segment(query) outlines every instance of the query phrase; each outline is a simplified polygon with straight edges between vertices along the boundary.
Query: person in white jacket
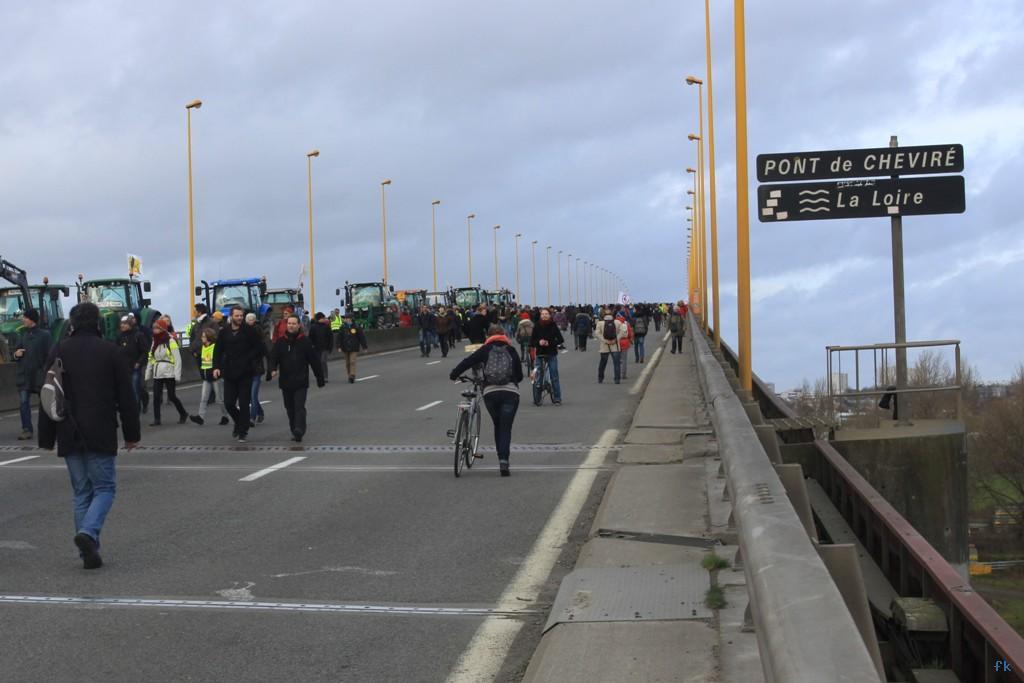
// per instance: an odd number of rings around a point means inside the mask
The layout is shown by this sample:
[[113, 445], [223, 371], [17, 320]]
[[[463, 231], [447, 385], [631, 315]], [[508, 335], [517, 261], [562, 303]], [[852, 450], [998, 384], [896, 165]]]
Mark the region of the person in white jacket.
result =
[[602, 310], [602, 321], [597, 323], [596, 335], [599, 345], [600, 359], [598, 369], [598, 383], [603, 383], [609, 354], [612, 358], [614, 370], [614, 383], [619, 384], [621, 380], [621, 355], [620, 340], [628, 338], [629, 329], [622, 321], [613, 317], [611, 311]]
[[154, 420], [150, 426], [159, 426], [161, 422], [160, 412], [161, 408], [163, 389], [166, 388], [169, 402], [175, 406], [179, 414], [179, 424], [185, 423], [189, 416], [183, 405], [176, 395], [176, 383], [181, 380], [182, 360], [178, 343], [169, 332], [169, 323], [161, 318], [156, 321], [153, 327], [153, 339], [146, 371], [146, 380], [153, 379], [153, 412]]

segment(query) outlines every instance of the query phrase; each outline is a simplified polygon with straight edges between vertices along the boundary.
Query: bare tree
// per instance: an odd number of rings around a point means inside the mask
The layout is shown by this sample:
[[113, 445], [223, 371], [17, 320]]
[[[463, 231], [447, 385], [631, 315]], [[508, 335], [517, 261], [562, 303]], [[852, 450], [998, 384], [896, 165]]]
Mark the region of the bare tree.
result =
[[1018, 525], [1024, 525], [1024, 365], [1020, 365], [1012, 381], [1008, 396], [990, 401], [985, 406], [977, 421], [978, 428], [972, 448], [976, 455], [974, 459], [974, 478], [978, 487], [996, 506], [1002, 508]]

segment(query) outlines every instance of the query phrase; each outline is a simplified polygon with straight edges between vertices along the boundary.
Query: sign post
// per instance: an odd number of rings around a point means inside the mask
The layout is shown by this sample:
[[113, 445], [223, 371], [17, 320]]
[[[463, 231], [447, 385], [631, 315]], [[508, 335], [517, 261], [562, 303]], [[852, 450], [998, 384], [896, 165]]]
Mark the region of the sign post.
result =
[[[891, 221], [891, 234], [895, 341], [897, 345], [906, 344], [906, 321], [902, 221], [904, 215], [963, 213], [965, 209], [965, 183], [961, 173], [964, 167], [963, 147], [959, 144], [899, 148], [897, 136], [891, 136], [888, 148], [826, 151], [757, 155], [757, 174], [759, 181], [772, 183], [758, 187], [758, 213], [760, 222], [783, 222], [807, 220], [888, 217]], [[896, 387], [901, 390], [909, 386], [906, 346], [896, 346]], [[896, 419], [907, 422], [911, 415], [909, 394], [897, 395]], [[934, 177], [902, 177], [934, 174], [947, 174]], [[827, 179], [831, 182], [792, 182]]]

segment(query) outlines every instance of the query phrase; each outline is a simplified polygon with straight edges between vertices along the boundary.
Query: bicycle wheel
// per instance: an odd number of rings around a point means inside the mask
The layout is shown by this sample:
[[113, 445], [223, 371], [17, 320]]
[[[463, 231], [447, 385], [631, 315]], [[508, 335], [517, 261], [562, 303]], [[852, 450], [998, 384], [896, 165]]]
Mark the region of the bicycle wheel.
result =
[[460, 477], [465, 461], [465, 453], [468, 449], [469, 444], [468, 440], [469, 436], [469, 417], [467, 411], [462, 411], [460, 415], [454, 443], [454, 473], [455, 477]]
[[468, 446], [465, 452], [465, 464], [467, 468], [471, 468], [475, 459], [475, 455], [478, 451], [480, 438], [481, 412], [477, 403], [473, 412], [473, 416], [468, 420], [470, 430], [466, 441]]

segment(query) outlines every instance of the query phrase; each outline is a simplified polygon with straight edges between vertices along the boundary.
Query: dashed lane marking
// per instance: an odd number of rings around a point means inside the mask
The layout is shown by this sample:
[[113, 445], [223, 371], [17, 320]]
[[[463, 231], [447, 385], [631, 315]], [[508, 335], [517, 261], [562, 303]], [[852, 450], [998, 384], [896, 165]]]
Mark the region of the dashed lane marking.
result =
[[[445, 465], [324, 465], [289, 467], [288, 472], [428, 472], [437, 471], [450, 472], [451, 464]], [[148, 470], [171, 471], [249, 471], [254, 465], [205, 465], [119, 464], [118, 470], [135, 470], [144, 471]], [[516, 471], [574, 471], [583, 469], [610, 470], [615, 469], [608, 466], [587, 466], [567, 464], [547, 464], [525, 465], [513, 463]], [[37, 465], [12, 465], [8, 469], [28, 470], [67, 469], [61, 464], [39, 464]]]
[[441, 363], [441, 362], [442, 361], [439, 360], [435, 361], [427, 362], [426, 365], [435, 365]]
[[442, 400], [437, 400], [416, 408], [416, 411], [424, 411], [441, 404], [445, 401]]
[[238, 481], [247, 482], [251, 482], [276, 471], [287, 467], [291, 465], [306, 459], [306, 456], [297, 456], [281, 462], [256, 472], [240, 479]]
[[253, 611], [300, 612], [357, 614], [384, 614], [408, 616], [463, 616], [506, 619], [521, 617], [533, 617], [543, 613], [539, 610], [521, 609], [499, 609], [483, 607], [460, 607], [405, 605], [386, 605], [351, 603], [274, 602], [227, 600], [156, 599], [123, 597], [80, 597], [12, 595], [0, 594], [0, 603], [15, 604], [104, 607], [146, 607], [162, 609], [193, 609]]
[[34, 459], [41, 457], [37, 455], [32, 455], [1, 462], [0, 461], [0, 466], [8, 465], [12, 464], [26, 461]]
[[375, 375], [371, 375], [359, 378], [356, 379], [356, 382], [361, 382], [372, 379], [380, 377], [380, 375], [374, 374]]
[[[413, 453], [429, 454], [434, 453], [449, 453], [452, 447], [450, 443], [442, 444], [415, 444], [379, 445], [373, 444], [351, 445], [262, 445], [255, 444], [237, 445], [147, 445], [134, 448], [132, 454], [165, 453], [214, 453], [219, 452], [286, 453], [290, 452], [371, 454], [378, 453], [392, 454]], [[596, 449], [619, 450], [618, 445], [568, 443], [560, 444], [543, 443], [537, 444], [521, 443], [511, 445], [511, 451], [525, 453], [570, 452], [585, 452]], [[52, 452], [29, 446], [0, 445], [0, 453], [18, 453], [35, 454], [34, 457]], [[479, 449], [483, 452], [494, 452], [494, 446], [483, 446]]]

